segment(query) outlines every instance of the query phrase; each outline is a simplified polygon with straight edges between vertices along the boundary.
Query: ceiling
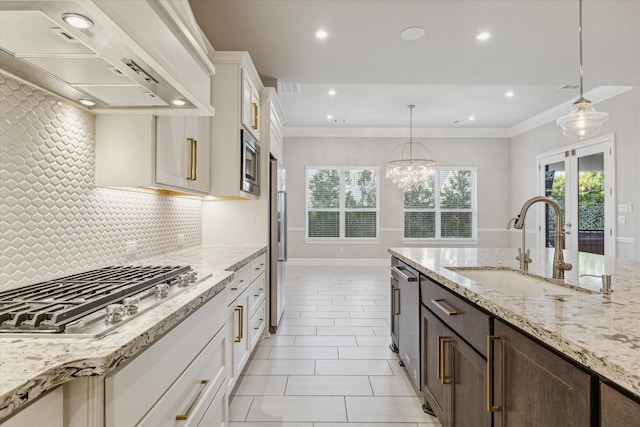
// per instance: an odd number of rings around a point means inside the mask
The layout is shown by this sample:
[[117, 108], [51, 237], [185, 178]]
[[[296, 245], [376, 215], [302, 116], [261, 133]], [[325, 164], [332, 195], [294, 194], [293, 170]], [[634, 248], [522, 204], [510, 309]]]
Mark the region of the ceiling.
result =
[[[415, 104], [414, 126], [422, 128], [511, 129], [544, 112], [565, 103], [559, 110], [568, 112], [569, 105], [579, 97], [577, 89], [558, 89], [564, 85], [577, 85], [579, 81], [578, 0], [189, 0], [195, 17], [214, 48], [219, 51], [236, 50], [248, 51], [264, 82], [275, 79], [289, 91], [279, 91], [288, 127], [400, 127], [408, 125], [408, 104]], [[584, 80], [586, 94], [595, 88], [594, 103], [620, 91], [618, 86], [640, 86], [640, 0], [583, 0]], [[427, 33], [421, 40], [405, 41], [400, 36], [401, 30], [415, 26], [423, 27]], [[474, 38], [481, 31], [492, 32], [489, 40], [481, 42]], [[330, 36], [319, 41], [313, 34], [319, 29], [325, 29]], [[286, 93], [298, 86], [300, 93]], [[509, 98], [504, 95], [511, 90], [516, 94]], [[327, 95], [330, 88], [337, 92], [334, 96]]]

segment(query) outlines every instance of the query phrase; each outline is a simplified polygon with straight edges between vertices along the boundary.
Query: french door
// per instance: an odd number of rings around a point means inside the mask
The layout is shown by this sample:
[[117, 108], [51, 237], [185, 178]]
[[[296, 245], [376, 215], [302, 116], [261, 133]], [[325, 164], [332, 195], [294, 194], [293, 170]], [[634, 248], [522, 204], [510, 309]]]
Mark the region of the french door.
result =
[[[565, 250], [579, 251], [610, 256], [615, 256], [615, 237], [613, 220], [614, 214], [614, 135], [607, 135], [557, 151], [546, 153], [537, 156], [539, 175], [539, 193], [552, 198], [557, 201], [561, 208], [563, 216], [560, 220], [565, 234]], [[543, 209], [539, 209], [539, 247], [554, 247], [556, 214], [551, 207], [545, 204]]]

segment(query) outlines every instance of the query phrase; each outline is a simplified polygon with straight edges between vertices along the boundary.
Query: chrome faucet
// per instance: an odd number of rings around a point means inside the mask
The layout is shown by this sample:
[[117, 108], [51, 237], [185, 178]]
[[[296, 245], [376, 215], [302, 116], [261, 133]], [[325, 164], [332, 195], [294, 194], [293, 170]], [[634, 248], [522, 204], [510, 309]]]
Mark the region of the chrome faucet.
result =
[[561, 209], [556, 201], [548, 197], [540, 196], [536, 196], [526, 201], [523, 205], [520, 213], [514, 223], [514, 228], [519, 229], [523, 229], [526, 214], [529, 208], [536, 202], [542, 202], [548, 204], [554, 209], [556, 215], [554, 247], [553, 276], [554, 279], [564, 279], [564, 272], [572, 269], [572, 265], [565, 262], [563, 257], [564, 235], [562, 231], [562, 225], [561, 221], [562, 215]]
[[[520, 270], [527, 272], [528, 270], [528, 264], [533, 261], [530, 256], [530, 250], [526, 249], [525, 240], [525, 228], [523, 223], [522, 232], [522, 247], [518, 249], [518, 254], [515, 259], [519, 261], [519, 266]], [[511, 226], [511, 224], [516, 222], [518, 218], [516, 217], [509, 220], [506, 229], [509, 230]]]

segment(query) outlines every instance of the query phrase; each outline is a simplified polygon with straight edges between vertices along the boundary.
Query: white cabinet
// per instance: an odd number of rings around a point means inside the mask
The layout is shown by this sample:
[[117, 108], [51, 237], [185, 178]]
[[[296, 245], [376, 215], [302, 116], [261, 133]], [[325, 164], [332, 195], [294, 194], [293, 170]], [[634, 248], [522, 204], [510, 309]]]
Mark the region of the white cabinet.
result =
[[200, 193], [208, 193], [210, 185], [209, 161], [210, 157], [210, 117], [182, 116], [162, 116], [157, 118], [156, 137], [156, 183], [170, 187], [174, 187]]
[[229, 312], [228, 327], [230, 331], [230, 369], [228, 385], [228, 390], [231, 391], [249, 359], [251, 350], [250, 346], [251, 342], [249, 331], [249, 290], [247, 286], [241, 293], [232, 303], [228, 308]]
[[96, 120], [96, 185], [104, 187], [162, 189], [191, 194], [207, 194], [210, 186], [210, 117], [186, 116], [166, 116], [157, 117], [149, 115], [97, 115]]
[[[213, 79], [212, 92], [216, 114], [212, 119], [211, 174], [211, 195], [222, 198], [239, 199], [256, 199], [257, 196], [241, 191], [242, 173], [241, 129], [252, 134], [256, 142], [261, 140], [260, 107], [260, 92], [263, 86], [247, 52], [216, 52], [211, 56], [216, 68], [216, 75]], [[261, 187], [266, 181], [266, 175], [262, 166], [258, 177]], [[268, 156], [268, 152], [260, 147], [261, 156]]]
[[2, 427], [15, 427], [36, 426], [59, 427], [63, 427], [63, 390], [61, 386], [38, 398], [31, 404], [2, 423]]
[[122, 368], [106, 377], [104, 381], [105, 427], [137, 425], [142, 426], [199, 426], [204, 418], [218, 420], [219, 424], [205, 424], [220, 426], [226, 422], [226, 402], [229, 394], [225, 384], [227, 376], [227, 348], [229, 339], [226, 326], [227, 293], [223, 291], [177, 326], [170, 332]]
[[243, 68], [242, 73], [242, 123], [257, 140], [260, 140], [260, 95], [251, 75], [247, 70]]
[[284, 114], [277, 94], [275, 88], [267, 87], [261, 91], [262, 105], [262, 110], [268, 112], [263, 117], [263, 129], [268, 129], [263, 138], [263, 145], [266, 145], [271, 155], [282, 162], [284, 161], [284, 149], [283, 145], [284, 129]]

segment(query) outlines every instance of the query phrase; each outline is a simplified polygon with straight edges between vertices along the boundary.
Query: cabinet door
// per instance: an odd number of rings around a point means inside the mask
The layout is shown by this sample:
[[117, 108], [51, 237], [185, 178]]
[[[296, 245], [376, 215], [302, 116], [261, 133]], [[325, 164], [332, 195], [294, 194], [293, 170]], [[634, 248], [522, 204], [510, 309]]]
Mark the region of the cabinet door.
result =
[[610, 427], [633, 426], [640, 425], [640, 402], [635, 401], [603, 383], [600, 384], [601, 406], [601, 427]]
[[45, 426], [50, 427], [61, 427], [64, 425], [63, 420], [63, 387], [59, 387], [40, 397], [27, 407], [3, 422], [1, 426], [6, 427]]
[[422, 353], [422, 376], [423, 392], [426, 400], [433, 410], [435, 414], [444, 426], [448, 425], [447, 408], [450, 397], [451, 388], [445, 384], [451, 381], [450, 370], [447, 377], [443, 377], [443, 371], [442, 346], [445, 340], [450, 340], [452, 335], [446, 326], [432, 313], [423, 305], [421, 306], [422, 328], [422, 340], [423, 346]]
[[[203, 193], [207, 193], [210, 188], [210, 133], [210, 127], [211, 119], [208, 117], [194, 117], [185, 117], [185, 135], [188, 145], [188, 156], [187, 167], [193, 170], [187, 170], [187, 176], [191, 176], [187, 180], [189, 188], [195, 191]], [[191, 168], [195, 165], [195, 169]]]
[[229, 307], [229, 324], [231, 327], [231, 359], [232, 363], [230, 364], [231, 368], [229, 384], [229, 390], [231, 390], [245, 366], [250, 356], [250, 335], [249, 330], [250, 326], [249, 319], [249, 312], [250, 308], [249, 303], [249, 289], [247, 288]]
[[243, 68], [242, 75], [242, 123], [247, 130], [258, 140], [260, 139], [259, 128], [259, 94], [249, 74]]
[[494, 385], [492, 390], [493, 404], [498, 408], [494, 415], [494, 426], [499, 427], [519, 426], [528, 427], [559, 425], [581, 427], [591, 425], [591, 376], [513, 328], [497, 320], [493, 326], [496, 338], [489, 360], [493, 359]]

